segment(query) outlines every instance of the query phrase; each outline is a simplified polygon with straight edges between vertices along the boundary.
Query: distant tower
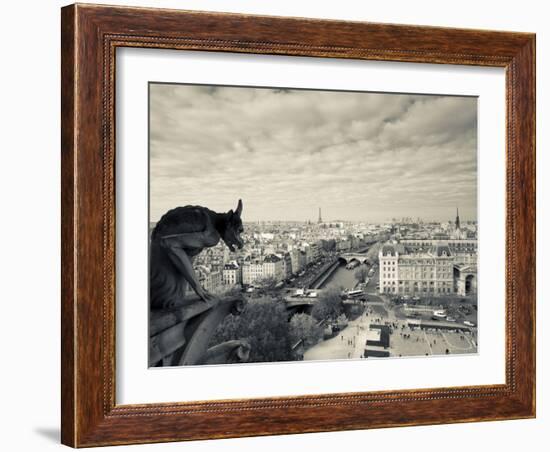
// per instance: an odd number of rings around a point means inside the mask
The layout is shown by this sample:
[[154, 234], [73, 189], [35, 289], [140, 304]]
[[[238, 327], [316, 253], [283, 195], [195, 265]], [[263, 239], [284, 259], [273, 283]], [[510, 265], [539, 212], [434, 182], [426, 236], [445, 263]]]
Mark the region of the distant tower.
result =
[[458, 207], [457, 206], [457, 210], [455, 222], [455, 230], [460, 230], [460, 223]]
[[322, 220], [321, 209], [319, 206], [319, 210], [318, 223], [322, 223]]

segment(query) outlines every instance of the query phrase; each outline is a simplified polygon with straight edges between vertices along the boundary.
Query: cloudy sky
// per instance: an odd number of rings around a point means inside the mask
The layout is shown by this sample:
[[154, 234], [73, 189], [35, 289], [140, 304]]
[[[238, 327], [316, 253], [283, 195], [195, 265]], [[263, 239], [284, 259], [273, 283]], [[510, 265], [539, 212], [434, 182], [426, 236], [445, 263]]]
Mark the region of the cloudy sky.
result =
[[203, 205], [217, 211], [226, 211], [235, 207], [239, 198], [244, 200], [244, 221], [269, 220], [316, 220], [320, 206], [325, 220], [348, 220], [378, 222], [407, 216], [429, 220], [446, 220], [454, 218], [456, 207], [460, 209], [462, 219], [476, 219], [477, 159], [477, 99], [462, 97], [389, 94], [161, 84], [150, 84], [150, 204], [151, 220], [155, 221], [169, 209], [189, 204]]

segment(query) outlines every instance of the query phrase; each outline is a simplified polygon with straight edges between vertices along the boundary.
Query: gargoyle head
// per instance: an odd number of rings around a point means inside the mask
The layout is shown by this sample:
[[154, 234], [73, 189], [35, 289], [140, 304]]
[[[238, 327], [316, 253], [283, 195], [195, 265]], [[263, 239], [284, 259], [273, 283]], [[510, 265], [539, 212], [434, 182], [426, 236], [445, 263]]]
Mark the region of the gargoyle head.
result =
[[222, 238], [224, 242], [233, 253], [235, 250], [235, 245], [241, 250], [244, 244], [244, 243], [241, 237], [243, 230], [243, 226], [241, 218], [242, 209], [243, 207], [242, 200], [239, 199], [237, 208], [235, 211], [231, 210], [227, 213], [227, 221], [225, 229], [222, 235]]

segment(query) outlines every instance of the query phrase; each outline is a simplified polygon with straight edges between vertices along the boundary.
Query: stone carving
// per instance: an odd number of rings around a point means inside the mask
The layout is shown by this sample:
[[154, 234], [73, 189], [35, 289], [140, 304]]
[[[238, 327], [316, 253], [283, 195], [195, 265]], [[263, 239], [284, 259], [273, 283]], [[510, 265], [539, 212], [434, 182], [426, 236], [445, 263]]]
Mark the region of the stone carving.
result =
[[[231, 294], [220, 297], [215, 296], [204, 289], [200, 284], [193, 268], [193, 259], [205, 248], [215, 246], [222, 240], [231, 251], [235, 251], [235, 247], [242, 248], [243, 242], [241, 235], [243, 228], [241, 217], [243, 205], [240, 199], [237, 208], [224, 213], [218, 213], [201, 206], [188, 206], [175, 208], [166, 213], [158, 222], [151, 235], [150, 272], [150, 325], [149, 366], [208, 364], [247, 361], [251, 346], [244, 340], [230, 341], [208, 349], [208, 344], [213, 333], [218, 325], [229, 313], [238, 314], [244, 309], [245, 302], [241, 294]], [[187, 291], [189, 286], [197, 295], [190, 295]]]
[[226, 213], [217, 213], [207, 208], [199, 206], [188, 206], [175, 208], [167, 212], [159, 221], [152, 232], [150, 254], [150, 300], [151, 308], [156, 309], [180, 305], [185, 302], [185, 298], [188, 285], [192, 288], [199, 297], [206, 302], [213, 301], [214, 297], [201, 287], [193, 268], [193, 260], [204, 248], [216, 246], [221, 238], [231, 251], [235, 251], [235, 246], [242, 248], [243, 244], [241, 236], [243, 229], [241, 217], [243, 205], [240, 199], [236, 211], [231, 210]]

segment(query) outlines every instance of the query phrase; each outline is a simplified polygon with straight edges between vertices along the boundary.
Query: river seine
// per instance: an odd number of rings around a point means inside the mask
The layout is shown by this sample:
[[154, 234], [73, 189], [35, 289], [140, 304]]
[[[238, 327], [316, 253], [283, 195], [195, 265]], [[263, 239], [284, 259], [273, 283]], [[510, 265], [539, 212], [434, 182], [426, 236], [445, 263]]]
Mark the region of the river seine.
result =
[[351, 289], [357, 284], [357, 280], [355, 278], [355, 272], [361, 268], [365, 266], [363, 265], [359, 266], [354, 269], [350, 270], [346, 269], [346, 264], [342, 263], [334, 272], [324, 283], [320, 288], [326, 289], [327, 288], [338, 288]]

